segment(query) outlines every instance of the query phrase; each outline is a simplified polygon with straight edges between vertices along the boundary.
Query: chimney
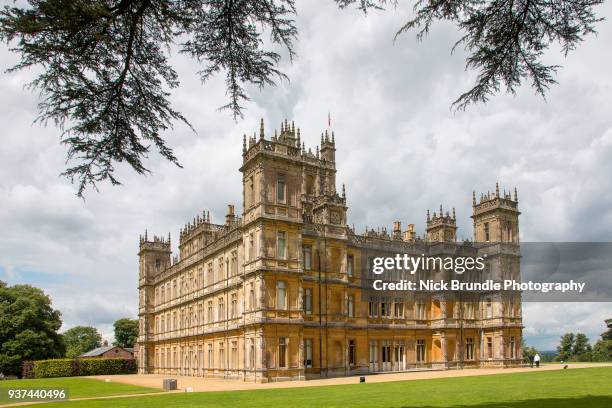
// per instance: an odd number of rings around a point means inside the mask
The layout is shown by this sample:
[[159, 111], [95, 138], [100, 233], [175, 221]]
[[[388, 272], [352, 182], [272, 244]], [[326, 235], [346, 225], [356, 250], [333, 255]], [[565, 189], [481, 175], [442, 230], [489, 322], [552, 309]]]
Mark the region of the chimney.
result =
[[395, 221], [393, 222], [393, 226], [392, 237], [395, 239], [401, 239], [401, 221]]
[[410, 224], [409, 223], [408, 228], [403, 234], [403, 240], [408, 242], [415, 241], [416, 237], [416, 236], [414, 228], [414, 224]]
[[235, 218], [234, 209], [234, 205], [230, 204], [228, 204], [228, 212], [225, 218], [226, 218], [225, 222], [226, 226], [228, 226], [232, 224], [234, 222]]

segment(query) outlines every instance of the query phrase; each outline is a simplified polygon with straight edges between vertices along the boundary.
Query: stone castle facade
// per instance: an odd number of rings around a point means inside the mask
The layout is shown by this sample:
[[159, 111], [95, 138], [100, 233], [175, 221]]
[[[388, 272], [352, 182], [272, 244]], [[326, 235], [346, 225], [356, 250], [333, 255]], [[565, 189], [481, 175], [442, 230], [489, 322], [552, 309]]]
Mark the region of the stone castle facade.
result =
[[[206, 211], [180, 231], [179, 256], [172, 257], [170, 238], [142, 236], [139, 242], [139, 310], [140, 330], [137, 353], [139, 372], [243, 379], [261, 382], [425, 368], [453, 368], [515, 365], [520, 363], [522, 327], [520, 299], [502, 299], [493, 293], [468, 302], [434, 296], [424, 301], [385, 297], [367, 297], [361, 286], [372, 255], [384, 253], [419, 253], [424, 249], [456, 242], [456, 212], [427, 214], [427, 231], [419, 238], [412, 224], [403, 232], [399, 221], [394, 222], [391, 232], [371, 229], [360, 235], [348, 226], [346, 188], [336, 192], [335, 135], [325, 131], [315, 152], [306, 150], [293, 123], [282, 122], [280, 133], [266, 139], [262, 120], [259, 135], [243, 140], [243, 196], [242, 219], [230, 204], [223, 223], [213, 223]], [[518, 273], [518, 195], [500, 194], [498, 186], [495, 192], [473, 198], [474, 241], [465, 243], [476, 252], [503, 247], [497, 256], [489, 256], [490, 269], [500, 274]]]

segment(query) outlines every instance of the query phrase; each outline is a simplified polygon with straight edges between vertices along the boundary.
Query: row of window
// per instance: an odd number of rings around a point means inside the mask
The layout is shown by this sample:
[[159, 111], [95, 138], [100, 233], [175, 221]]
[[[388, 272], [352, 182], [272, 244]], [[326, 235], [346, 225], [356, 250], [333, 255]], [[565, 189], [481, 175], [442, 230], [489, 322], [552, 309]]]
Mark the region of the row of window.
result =
[[172, 280], [166, 282], [155, 288], [155, 305], [159, 305], [192, 292], [206, 286], [212, 285], [216, 282], [221, 281], [229, 277], [238, 275], [238, 266], [237, 251], [232, 251], [230, 257], [220, 257], [217, 261], [217, 268], [214, 268], [214, 262], [210, 261], [207, 265], [206, 270], [201, 266], [196, 273], [190, 272]]
[[[239, 369], [238, 341], [231, 341], [230, 348], [230, 353], [226, 362], [225, 342], [219, 342], [217, 349], [218, 357], [215, 365], [213, 343], [207, 344], [206, 348], [202, 345], [195, 347], [184, 348], [181, 350], [176, 347], [163, 347], [156, 351], [157, 367], [163, 369], [167, 368], [200, 369]], [[369, 362], [372, 366], [381, 363], [405, 363], [405, 350], [403, 343], [394, 345], [389, 341], [382, 341], [380, 345], [375, 342], [370, 342], [369, 353]], [[288, 368], [288, 353], [289, 338], [285, 337], [279, 337], [278, 341], [277, 360], [277, 368]], [[305, 338], [303, 342], [303, 363], [305, 368], [311, 368], [313, 364], [313, 338]], [[255, 339], [247, 339], [247, 357], [245, 361], [247, 369], [252, 369], [256, 367], [256, 354]], [[422, 363], [427, 361], [426, 339], [417, 339], [415, 345], [416, 363]], [[474, 337], [465, 338], [464, 360], [475, 360], [475, 344]], [[355, 339], [348, 339], [348, 363], [351, 367], [357, 364], [357, 345]], [[489, 359], [494, 358], [493, 337], [486, 337], [486, 345], [484, 358]], [[508, 347], [510, 354], [509, 358], [516, 359], [516, 344], [515, 337], [511, 335]], [[204, 354], [205, 350], [207, 353], [206, 360]]]
[[[197, 304], [166, 312], [156, 317], [155, 321], [156, 327], [156, 333], [162, 333], [167, 331], [178, 330], [206, 324], [238, 318], [241, 314], [241, 310], [236, 291], [230, 294], [228, 315], [226, 315], [225, 299], [224, 295], [218, 298], [215, 305], [212, 299], [205, 302], [198, 302]], [[251, 311], [256, 308], [256, 300], [254, 284], [250, 284], [248, 300], [246, 306], [247, 310]]]
[[[229, 319], [234, 319], [240, 316], [241, 312], [237, 299], [237, 293], [230, 293], [230, 312], [226, 317], [225, 306], [225, 297], [219, 297], [216, 303], [216, 316], [212, 299], [206, 302], [206, 314], [204, 314], [204, 302], [200, 302], [195, 306], [184, 307], [177, 311], [167, 312], [156, 318], [156, 332], [160, 333], [173, 330], [187, 328], [208, 323], [212, 323]], [[405, 318], [405, 302], [387, 302], [369, 301], [368, 306], [368, 318], [390, 318], [401, 319]], [[285, 310], [289, 307], [288, 296], [288, 284], [284, 281], [276, 281], [276, 308]], [[313, 288], [304, 288], [303, 310], [306, 315], [311, 315], [313, 311]], [[414, 320], [427, 320], [427, 306], [425, 302], [416, 301], [414, 311]], [[347, 317], [355, 317], [356, 302], [354, 294], [346, 296], [346, 303], [344, 313]], [[249, 294], [246, 307], [249, 312], [256, 309], [254, 284], [250, 283], [249, 288]], [[470, 319], [475, 317], [475, 303], [464, 303], [463, 318]], [[485, 304], [485, 316], [490, 319], [493, 315], [493, 305], [490, 301]], [[515, 311], [512, 303], [508, 303], [506, 307], [509, 312], [509, 316], [513, 316]]]
[[[287, 185], [287, 177], [285, 173], [277, 173], [276, 178], [276, 203], [281, 204], [288, 204], [287, 196], [288, 198]], [[247, 186], [247, 190], [245, 193], [246, 206], [250, 207], [256, 204], [255, 193], [256, 191], [254, 183], [254, 177], [252, 176], [248, 178]]]
[[[313, 251], [311, 245], [306, 245], [302, 248], [303, 254], [304, 270], [313, 270]], [[348, 277], [354, 276], [354, 255], [348, 254], [346, 258], [346, 273]]]

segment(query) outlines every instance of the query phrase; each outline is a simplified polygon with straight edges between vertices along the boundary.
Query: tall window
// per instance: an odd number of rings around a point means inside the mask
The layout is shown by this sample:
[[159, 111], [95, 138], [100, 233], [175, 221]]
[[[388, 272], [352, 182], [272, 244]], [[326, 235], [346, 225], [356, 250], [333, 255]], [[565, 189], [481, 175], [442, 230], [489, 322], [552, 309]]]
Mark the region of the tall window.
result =
[[278, 281], [277, 284], [277, 309], [286, 309], [287, 307], [286, 290], [286, 283], [282, 281]]
[[490, 299], [487, 299], [486, 304], [486, 317], [488, 318], [492, 318], [493, 312], [492, 303]]
[[465, 359], [468, 360], [474, 360], [474, 338], [470, 337], [466, 338], [466, 350]]
[[287, 351], [287, 338], [283, 337], [279, 338], [278, 358], [279, 364], [279, 368], [286, 368], [287, 366], [287, 361], [286, 357]]
[[312, 339], [304, 339], [304, 365], [307, 369], [312, 367], [312, 353], [313, 355], [312, 348]]
[[492, 359], [493, 357], [493, 341], [492, 337], [487, 337], [487, 358]]
[[277, 257], [281, 259], [285, 259], [287, 258], [286, 253], [286, 232], [280, 230], [277, 234], [277, 246], [278, 252]]
[[484, 229], [485, 241], [488, 242], [490, 241], [490, 231], [489, 224], [490, 223], [486, 222], [484, 224]]
[[354, 366], [356, 363], [356, 344], [355, 340], [349, 340], [349, 365]]
[[249, 310], [254, 310], [255, 306], [255, 293], [254, 286], [251, 282], [250, 286], [249, 297]]
[[224, 344], [225, 343], [221, 342], [219, 344], [219, 367], [223, 369], [225, 368], [225, 361]]
[[254, 258], [254, 236], [252, 232], [250, 235], [249, 233], [249, 260], [255, 259]]
[[254, 180], [252, 175], [249, 179], [249, 205], [251, 205], [251, 206], [255, 204], [255, 195]]
[[469, 319], [473, 319], [474, 317], [474, 307], [473, 303], [468, 303], [464, 304], [464, 306], [465, 311], [464, 318]]
[[207, 323], [212, 323], [213, 321], [213, 303], [212, 301], [208, 301], [207, 310]]
[[236, 276], [238, 273], [238, 272], [237, 251], [232, 251], [231, 256], [231, 274], [232, 276]]
[[349, 295], [347, 298], [347, 316], [350, 317], [354, 317], [354, 295]]
[[232, 341], [231, 345], [230, 366], [231, 369], [235, 369], [238, 368], [238, 342], [236, 341]]
[[212, 285], [214, 282], [213, 263], [211, 262], [210, 262], [208, 264], [207, 270], [208, 268], [207, 275], [207, 285]]
[[395, 302], [394, 307], [394, 314], [395, 318], [403, 318], [404, 316], [404, 304], [401, 302]]
[[375, 343], [370, 343], [369, 352], [369, 360], [370, 364], [376, 364], [377, 362], [377, 348]]
[[214, 367], [213, 345], [212, 344], [208, 344], [208, 367], [209, 369], [213, 369]]
[[[381, 347], [382, 351], [382, 363], [386, 363], [391, 362], [391, 346], [387, 345], [384, 345]], [[418, 362], [418, 357], [417, 360]]]
[[255, 344], [254, 339], [251, 338], [249, 342], [249, 368], [254, 369], [255, 367], [255, 358], [256, 360], [255, 351]]
[[376, 302], [370, 301], [368, 305], [368, 316], [371, 317], [377, 317], [378, 313], [378, 303]]
[[425, 360], [425, 340], [423, 339], [418, 339], [416, 345], [416, 358], [417, 362], [424, 362]]
[[386, 302], [381, 302], [381, 317], [390, 317], [390, 304]]
[[304, 288], [304, 305], [303, 303], [305, 315], [306, 314], [308, 315], [312, 314], [312, 289], [308, 288]]
[[285, 203], [286, 201], [286, 179], [284, 174], [279, 174], [277, 177], [277, 202], [280, 203]]
[[218, 281], [225, 279], [224, 269], [223, 266], [223, 258], [219, 258], [218, 261]]
[[303, 248], [304, 268], [306, 270], [311, 270], [312, 268], [312, 247], [310, 246], [304, 246]]
[[515, 337], [511, 335], [509, 344], [510, 350], [510, 358], [515, 360], [516, 356]]
[[426, 318], [426, 313], [425, 306], [424, 302], [420, 301], [416, 303], [416, 319], [419, 320], [425, 320]]
[[354, 273], [354, 260], [353, 255], [348, 255], [347, 258], [347, 275], [350, 277], [352, 277]]
[[238, 309], [237, 295], [236, 293], [232, 293], [231, 296], [231, 318], [236, 318], [238, 314], [237, 307]]
[[224, 319], [224, 301], [223, 297], [220, 297], [218, 300], [218, 316], [217, 320], [219, 321], [223, 321]]

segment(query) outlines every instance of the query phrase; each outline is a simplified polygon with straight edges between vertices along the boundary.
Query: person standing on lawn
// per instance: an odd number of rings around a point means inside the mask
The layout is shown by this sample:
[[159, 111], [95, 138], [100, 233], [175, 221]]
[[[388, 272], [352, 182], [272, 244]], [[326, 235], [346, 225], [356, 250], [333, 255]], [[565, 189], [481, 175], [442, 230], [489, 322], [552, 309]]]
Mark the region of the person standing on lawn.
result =
[[539, 368], [540, 362], [540, 357], [538, 353], [537, 352], [533, 358], [535, 362], [536, 366], [536, 368]]

